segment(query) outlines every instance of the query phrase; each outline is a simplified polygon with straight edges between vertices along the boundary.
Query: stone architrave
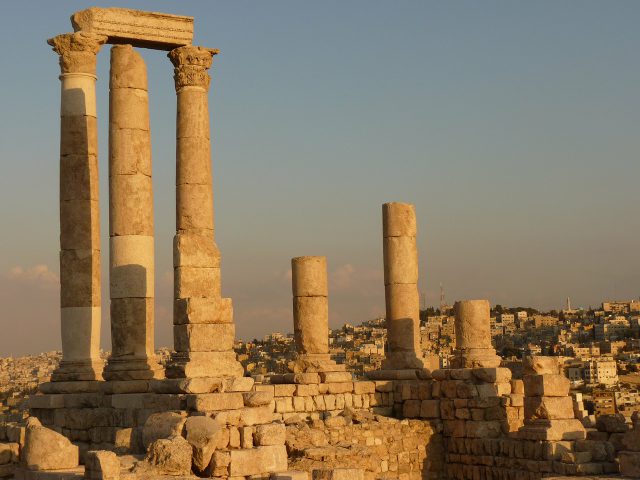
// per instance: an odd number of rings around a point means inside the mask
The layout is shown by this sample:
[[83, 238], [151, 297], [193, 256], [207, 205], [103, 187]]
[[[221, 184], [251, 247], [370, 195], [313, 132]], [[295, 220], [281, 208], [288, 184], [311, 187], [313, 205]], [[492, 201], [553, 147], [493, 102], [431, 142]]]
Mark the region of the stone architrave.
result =
[[214, 239], [214, 219], [208, 96], [210, 77], [207, 71], [211, 66], [217, 50], [195, 46], [184, 46], [172, 50], [168, 55], [174, 66], [174, 78], [177, 97], [176, 194], [176, 234], [174, 238], [174, 347], [176, 351], [167, 370], [167, 376], [172, 378], [242, 376], [244, 371], [233, 350], [235, 331], [231, 299], [221, 297], [220, 267], [220, 254]]
[[411, 204], [392, 202], [383, 204], [382, 208], [383, 218], [383, 245], [387, 335], [387, 352], [382, 368], [388, 370], [422, 369], [425, 365], [421, 350], [419, 321], [418, 262], [416, 239], [417, 230], [415, 208]]
[[106, 380], [124, 381], [131, 380], [147, 380], [163, 377], [163, 371], [155, 359], [154, 344], [154, 252], [153, 207], [151, 164], [151, 148], [146, 67], [142, 58], [130, 45], [115, 45], [111, 49], [109, 146], [110, 280], [112, 352], [105, 367], [104, 376]]
[[98, 152], [95, 85], [96, 81], [96, 55], [108, 38], [98, 35], [80, 32], [59, 35], [47, 41], [59, 56], [61, 88], [60, 192], [60, 258], [62, 361], [51, 377], [52, 382], [92, 381], [101, 379], [103, 363], [100, 356], [101, 290], [100, 263], [100, 238], [98, 172]]
[[456, 350], [451, 363], [453, 368], [494, 368], [499, 366], [501, 361], [491, 343], [490, 324], [490, 303], [486, 300], [467, 300], [456, 302], [454, 306], [456, 339]]

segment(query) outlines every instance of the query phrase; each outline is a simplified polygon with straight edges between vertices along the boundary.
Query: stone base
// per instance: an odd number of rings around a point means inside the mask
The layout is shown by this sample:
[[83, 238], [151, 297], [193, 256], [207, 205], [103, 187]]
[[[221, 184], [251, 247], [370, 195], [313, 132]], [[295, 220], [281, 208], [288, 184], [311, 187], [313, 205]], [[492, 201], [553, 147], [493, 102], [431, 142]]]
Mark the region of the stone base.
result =
[[165, 373], [167, 378], [176, 379], [210, 377], [243, 377], [244, 373], [244, 368], [237, 360], [235, 352], [230, 351], [228, 352], [174, 352]]
[[161, 365], [155, 359], [149, 358], [135, 359], [137, 358], [118, 358], [110, 357], [103, 372], [104, 379], [108, 381], [129, 381], [148, 380], [164, 378], [164, 373]]
[[45, 394], [59, 394], [68, 393], [72, 394], [79, 393], [94, 393], [100, 391], [100, 385], [105, 382], [95, 380], [91, 381], [49, 382], [42, 383], [38, 387], [39, 391]]
[[351, 373], [344, 371], [335, 371], [331, 372], [319, 372], [299, 373], [277, 374], [270, 376], [270, 384], [304, 384], [308, 385], [324, 383], [343, 383], [352, 382], [353, 378]]
[[388, 370], [392, 371], [397, 370], [408, 370], [412, 369], [425, 370], [433, 370], [439, 368], [439, 361], [438, 357], [431, 355], [424, 357], [419, 357], [413, 352], [387, 352], [386, 357], [382, 364], [382, 370]]
[[367, 372], [366, 373], [367, 377], [372, 380], [416, 380], [431, 379], [431, 370], [427, 369], [383, 369]]
[[251, 390], [254, 384], [254, 380], [250, 377], [200, 377], [196, 378], [182, 378], [155, 380], [151, 382], [151, 391], [162, 394], [167, 393], [178, 394], [182, 393], [191, 394], [221, 393], [226, 392], [247, 392]]
[[497, 355], [495, 349], [481, 348], [469, 348], [471, 349], [456, 350], [453, 358], [450, 363], [450, 368], [496, 368], [500, 366], [502, 358]]
[[525, 420], [525, 426], [518, 430], [517, 437], [521, 439], [532, 440], [582, 440], [586, 438], [586, 432], [580, 420], [576, 419], [548, 420], [537, 419], [539, 420]]
[[71, 361], [67, 361], [63, 360], [58, 367], [54, 371], [51, 376], [51, 382], [58, 382], [90, 381], [101, 380], [104, 363], [101, 359], [93, 359], [79, 362]]

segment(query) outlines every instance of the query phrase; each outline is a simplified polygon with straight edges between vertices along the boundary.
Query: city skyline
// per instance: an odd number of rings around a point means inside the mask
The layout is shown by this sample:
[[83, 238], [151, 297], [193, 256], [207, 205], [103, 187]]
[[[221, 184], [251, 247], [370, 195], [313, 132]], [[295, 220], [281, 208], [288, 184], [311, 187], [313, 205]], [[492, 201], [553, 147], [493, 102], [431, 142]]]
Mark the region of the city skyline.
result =
[[[637, 299], [640, 281], [636, 243], [640, 227], [632, 193], [640, 166], [635, 157], [639, 144], [634, 129], [640, 112], [635, 88], [640, 72], [633, 57], [639, 34], [631, 22], [639, 7], [628, 1], [602, 12], [594, 1], [579, 8], [547, 2], [537, 5], [407, 3], [400, 7], [366, 2], [301, 6], [288, 2], [254, 6], [178, 2], [165, 4], [163, 10], [196, 16], [196, 43], [222, 49], [212, 69], [213, 162], [217, 241], [222, 253], [222, 289], [234, 301], [238, 338], [250, 339], [272, 331], [292, 331], [290, 258], [301, 255], [328, 256], [330, 326], [360, 322], [384, 314], [380, 204], [389, 201], [413, 202], [417, 209], [421, 291], [430, 305], [438, 305], [440, 281], [445, 285], [448, 303], [465, 298], [488, 298], [494, 304], [530, 306], [544, 310], [560, 308], [568, 295], [575, 306], [595, 305], [606, 299]], [[0, 149], [6, 170], [0, 179], [0, 217], [3, 221], [4, 253], [0, 258], [0, 300], [4, 307], [1, 319], [5, 331], [0, 346], [7, 355], [59, 349], [58, 250], [58, 70], [56, 56], [44, 42], [55, 33], [71, 30], [66, 13], [86, 7], [78, 1], [41, 5], [42, 19], [31, 17], [28, 6], [11, 5], [0, 30], [5, 44], [21, 45], [2, 52], [5, 65], [20, 65], [20, 74], [5, 75], [0, 97], [6, 111], [0, 122]], [[169, 61], [157, 52], [142, 51], [149, 70], [156, 222], [156, 346], [171, 346], [171, 241], [174, 228], [175, 101]], [[98, 112], [103, 280], [108, 278], [107, 176], [108, 140], [108, 46], [98, 56]], [[109, 347], [108, 282], [103, 281], [102, 347]], [[116, 6], [154, 10], [151, 2], [112, 2]], [[19, 27], [28, 20], [32, 26], [26, 33]]]

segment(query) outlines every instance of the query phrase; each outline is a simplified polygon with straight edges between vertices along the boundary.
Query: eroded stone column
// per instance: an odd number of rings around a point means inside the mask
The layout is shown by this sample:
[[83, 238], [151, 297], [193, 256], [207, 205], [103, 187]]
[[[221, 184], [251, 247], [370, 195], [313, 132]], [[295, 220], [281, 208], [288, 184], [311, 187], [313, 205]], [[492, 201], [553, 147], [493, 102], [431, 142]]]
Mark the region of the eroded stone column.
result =
[[501, 360], [491, 343], [490, 320], [490, 305], [488, 300], [468, 300], [455, 302], [454, 306], [456, 339], [456, 348], [454, 357], [451, 363], [452, 368], [493, 368], [499, 366]]
[[162, 377], [163, 371], [155, 359], [154, 346], [154, 241], [151, 148], [146, 67], [142, 58], [130, 45], [115, 45], [111, 49], [109, 145], [110, 279], [112, 352], [104, 372], [105, 380], [146, 380]]
[[295, 339], [297, 353], [301, 356], [313, 356], [329, 360], [328, 325], [328, 303], [327, 270], [326, 257], [316, 256], [294, 257], [291, 262], [292, 271], [293, 306]]
[[214, 222], [208, 94], [210, 79], [208, 72], [217, 50], [194, 46], [184, 46], [172, 50], [168, 55], [174, 66], [174, 77], [177, 96], [176, 202], [176, 235], [174, 239], [174, 347], [176, 351], [167, 370], [167, 376], [174, 378], [234, 376], [243, 375], [243, 368], [237, 360], [233, 348], [235, 331], [231, 298], [221, 298], [220, 265], [220, 254], [214, 239]]
[[59, 35], [47, 41], [60, 57], [61, 76], [60, 205], [60, 258], [62, 361], [51, 377], [52, 382], [79, 381], [93, 381], [101, 378], [102, 362], [100, 358], [101, 289], [100, 266], [100, 230], [99, 226], [98, 153], [95, 88], [96, 78], [96, 54], [108, 38], [102, 36], [79, 32]]
[[417, 231], [415, 209], [411, 204], [393, 202], [384, 204], [382, 208], [383, 220], [383, 243], [387, 338], [387, 353], [382, 369], [389, 370], [415, 369], [424, 367], [421, 350], [420, 335], [418, 276], [418, 256], [416, 242]]

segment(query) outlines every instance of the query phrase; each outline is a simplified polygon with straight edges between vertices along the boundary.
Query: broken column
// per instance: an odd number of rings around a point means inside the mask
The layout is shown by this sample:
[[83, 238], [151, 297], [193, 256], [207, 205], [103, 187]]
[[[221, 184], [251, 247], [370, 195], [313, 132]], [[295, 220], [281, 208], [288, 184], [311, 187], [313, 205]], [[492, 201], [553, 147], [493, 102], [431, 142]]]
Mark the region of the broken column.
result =
[[83, 381], [100, 380], [103, 365], [100, 355], [101, 291], [100, 262], [100, 245], [96, 105], [95, 89], [96, 55], [108, 37], [79, 32], [59, 35], [47, 41], [60, 57], [61, 76], [60, 204], [60, 261], [62, 361], [51, 377], [52, 382]]
[[149, 386], [143, 381], [163, 377], [163, 372], [155, 357], [154, 346], [154, 247], [151, 148], [146, 67], [142, 58], [130, 45], [114, 45], [111, 50], [109, 160], [110, 268], [111, 326], [112, 351], [103, 375], [106, 380], [123, 381], [138, 380], [136, 389], [144, 390]]
[[325, 256], [304, 256], [291, 259], [294, 325], [294, 329], [297, 357], [295, 361], [290, 364], [290, 369], [294, 373], [293, 378], [284, 376], [288, 379], [298, 383], [345, 382], [352, 380], [351, 375], [345, 371], [345, 366], [336, 364], [330, 357], [329, 350], [328, 301], [327, 264]]
[[420, 335], [418, 277], [418, 256], [416, 242], [417, 231], [415, 209], [411, 204], [393, 202], [382, 204], [383, 222], [383, 245], [387, 335], [387, 352], [382, 368], [388, 370], [424, 369], [424, 361], [421, 350]]
[[573, 406], [573, 399], [570, 395], [570, 382], [563, 373], [558, 359], [554, 357], [532, 356], [524, 359], [524, 425], [518, 432], [519, 438], [531, 440], [581, 440], [586, 438], [586, 432], [580, 420], [576, 419]]
[[468, 300], [455, 302], [454, 306], [456, 341], [456, 349], [451, 364], [452, 368], [492, 368], [499, 367], [501, 359], [497, 354], [491, 343], [490, 322], [490, 305], [488, 300]]
[[177, 96], [176, 201], [176, 234], [174, 238], [174, 347], [176, 351], [167, 370], [167, 376], [174, 378], [199, 377], [243, 376], [243, 368], [236, 358], [233, 348], [235, 329], [231, 299], [221, 297], [220, 265], [220, 254], [214, 239], [214, 222], [208, 96], [210, 77], [207, 71], [211, 66], [216, 50], [194, 46], [184, 46], [172, 50], [168, 55], [174, 66], [174, 77]]

